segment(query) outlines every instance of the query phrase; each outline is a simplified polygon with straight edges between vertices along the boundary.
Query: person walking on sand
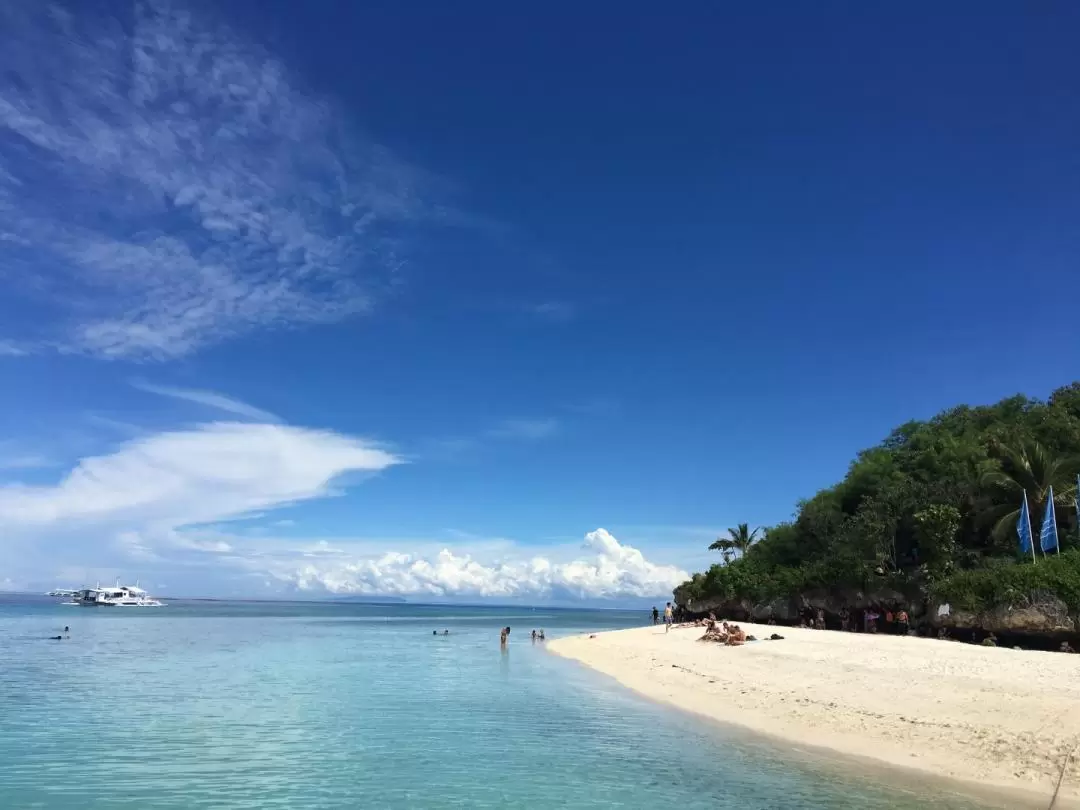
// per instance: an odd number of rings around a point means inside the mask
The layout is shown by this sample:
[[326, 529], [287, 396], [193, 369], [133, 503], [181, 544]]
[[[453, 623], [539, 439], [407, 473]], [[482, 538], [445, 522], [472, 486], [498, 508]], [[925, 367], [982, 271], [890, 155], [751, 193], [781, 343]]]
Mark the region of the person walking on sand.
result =
[[669, 632], [673, 621], [673, 612], [671, 603], [669, 601], [666, 605], [664, 612], [664, 617], [665, 633]]

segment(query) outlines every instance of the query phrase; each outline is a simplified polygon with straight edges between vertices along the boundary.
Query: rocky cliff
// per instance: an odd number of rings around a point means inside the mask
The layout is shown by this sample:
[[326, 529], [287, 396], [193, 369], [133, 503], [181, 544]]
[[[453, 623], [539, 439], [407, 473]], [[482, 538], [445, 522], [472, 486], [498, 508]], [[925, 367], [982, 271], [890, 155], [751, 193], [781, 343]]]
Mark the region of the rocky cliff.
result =
[[1022, 641], [1025, 637], [1050, 644], [1066, 640], [1075, 642], [1080, 636], [1080, 620], [1061, 599], [1051, 594], [1042, 594], [1029, 598], [1017, 598], [1012, 604], [1002, 604], [985, 611], [965, 611], [942, 601], [929, 601], [923, 591], [906, 594], [889, 588], [851, 589], [832, 591], [810, 591], [791, 597], [756, 603], [746, 600], [692, 599], [681, 586], [675, 590], [675, 602], [692, 618], [710, 613], [739, 621], [767, 622], [773, 620], [780, 624], [795, 624], [802, 617], [824, 611], [828, 627], [840, 627], [840, 611], [844, 608], [853, 613], [864, 609], [907, 610], [915, 627], [922, 625], [935, 631], [940, 628], [976, 634], [993, 633]]

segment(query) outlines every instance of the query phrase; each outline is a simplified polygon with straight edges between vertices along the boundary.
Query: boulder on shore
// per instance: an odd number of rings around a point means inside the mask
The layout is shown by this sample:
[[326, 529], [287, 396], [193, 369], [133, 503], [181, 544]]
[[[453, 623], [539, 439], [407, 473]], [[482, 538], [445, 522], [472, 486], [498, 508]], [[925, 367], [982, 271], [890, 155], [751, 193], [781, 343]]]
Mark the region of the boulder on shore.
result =
[[935, 628], [945, 627], [951, 629], [1046, 637], [1053, 638], [1072, 636], [1077, 633], [1080, 627], [1064, 602], [1054, 595], [1043, 595], [1033, 599], [1023, 599], [1014, 604], [996, 606], [992, 609], [980, 612], [954, 609], [948, 602], [933, 602], [928, 612], [928, 622]]

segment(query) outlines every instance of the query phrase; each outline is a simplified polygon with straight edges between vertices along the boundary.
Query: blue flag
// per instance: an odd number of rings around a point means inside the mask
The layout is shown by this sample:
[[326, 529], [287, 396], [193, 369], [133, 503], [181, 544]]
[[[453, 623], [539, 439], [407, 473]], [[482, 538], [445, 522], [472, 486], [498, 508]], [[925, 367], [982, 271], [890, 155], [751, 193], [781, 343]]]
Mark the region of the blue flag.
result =
[[1052, 485], [1049, 489], [1049, 495], [1040, 534], [1040, 545], [1043, 553], [1058, 549], [1058, 538], [1056, 526], [1056, 516]]
[[1024, 498], [1017, 525], [1017, 531], [1020, 541], [1020, 549], [1022, 553], [1030, 553], [1034, 554], [1032, 533], [1029, 508], [1027, 496], [1025, 490]]

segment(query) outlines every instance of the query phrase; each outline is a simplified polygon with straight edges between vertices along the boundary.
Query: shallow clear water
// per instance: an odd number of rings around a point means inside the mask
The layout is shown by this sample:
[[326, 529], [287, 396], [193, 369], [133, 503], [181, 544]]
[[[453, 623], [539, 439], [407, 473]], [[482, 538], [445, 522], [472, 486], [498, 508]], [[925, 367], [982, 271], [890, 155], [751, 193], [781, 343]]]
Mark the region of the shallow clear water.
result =
[[[111, 609], [62, 606], [45, 599], [0, 597], [0, 805], [4, 808], [370, 808], [740, 808], [974, 808], [968, 800], [881, 784], [847, 766], [813, 763], [774, 746], [653, 704], [529, 641], [529, 629], [543, 627], [549, 636], [638, 625], [641, 613], [346, 604], [174, 602], [162, 609]], [[509, 649], [499, 651], [498, 627], [513, 627]], [[70, 640], [47, 641], [66, 624], [71, 626]], [[433, 628], [451, 630], [448, 637], [432, 637]]]

